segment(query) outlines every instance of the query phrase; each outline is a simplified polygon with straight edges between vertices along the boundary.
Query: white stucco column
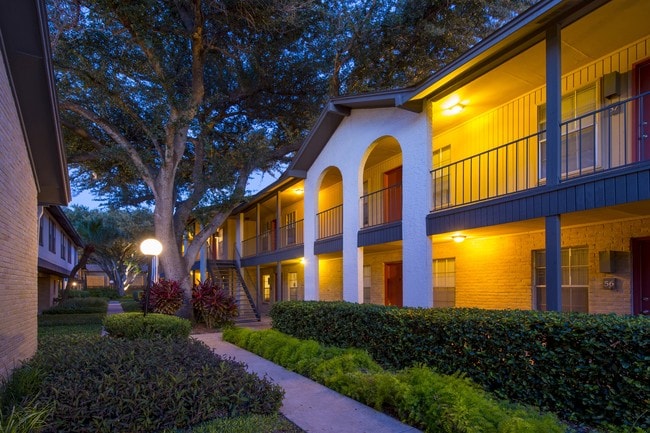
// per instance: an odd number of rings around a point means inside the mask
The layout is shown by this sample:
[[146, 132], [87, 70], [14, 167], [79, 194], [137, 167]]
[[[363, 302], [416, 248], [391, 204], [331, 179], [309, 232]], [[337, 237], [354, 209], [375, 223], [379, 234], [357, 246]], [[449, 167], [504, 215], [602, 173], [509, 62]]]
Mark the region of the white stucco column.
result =
[[316, 216], [317, 212], [318, 182], [317, 176], [309, 176], [304, 183], [304, 216], [303, 220], [304, 252], [304, 300], [319, 300], [319, 285], [318, 258], [314, 253], [314, 243], [316, 239], [317, 225], [317, 220]]
[[423, 113], [408, 129], [408, 135], [400, 136], [403, 153], [403, 209], [402, 216], [403, 252], [403, 305], [415, 307], [431, 307], [433, 303], [432, 276], [432, 249], [431, 242], [426, 233], [426, 218], [430, 211], [432, 197], [430, 175], [432, 160], [432, 150], [430, 129], [427, 115]]
[[362, 189], [362, 179], [358, 161], [350, 158], [351, 162], [342, 167], [343, 185], [343, 279], [343, 300], [348, 302], [363, 303], [363, 249], [358, 247], [357, 235], [360, 227], [359, 203]]

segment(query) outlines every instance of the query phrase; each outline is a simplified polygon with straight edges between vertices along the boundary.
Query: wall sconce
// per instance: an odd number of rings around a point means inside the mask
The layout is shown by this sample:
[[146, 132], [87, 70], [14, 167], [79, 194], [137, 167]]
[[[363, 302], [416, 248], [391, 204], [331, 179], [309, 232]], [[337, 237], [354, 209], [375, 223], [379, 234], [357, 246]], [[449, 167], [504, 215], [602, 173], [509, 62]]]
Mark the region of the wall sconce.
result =
[[452, 235], [451, 238], [455, 241], [453, 242], [459, 243], [463, 242], [466, 238], [466, 236], [465, 235], [455, 234], [457, 235]]
[[304, 257], [303, 257], [301, 258], [300, 258], [299, 262], [300, 264], [305, 265], [306, 261]]

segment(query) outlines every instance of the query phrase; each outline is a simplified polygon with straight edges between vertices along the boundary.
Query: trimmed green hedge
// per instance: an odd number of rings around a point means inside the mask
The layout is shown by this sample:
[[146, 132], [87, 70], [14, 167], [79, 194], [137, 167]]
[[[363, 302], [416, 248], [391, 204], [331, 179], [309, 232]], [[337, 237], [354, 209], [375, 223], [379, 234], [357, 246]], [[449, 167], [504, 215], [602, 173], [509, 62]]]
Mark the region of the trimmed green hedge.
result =
[[283, 396], [282, 388], [247, 372], [244, 364], [216, 356], [205, 344], [192, 339], [144, 339], [132, 340], [96, 337], [62, 336], [40, 347], [35, 357], [16, 371], [11, 379], [21, 381], [13, 385], [15, 401], [29, 401], [32, 407], [51, 408], [46, 420], [47, 426], [42, 432], [111, 433], [148, 433], [170, 428], [187, 428], [213, 419], [235, 417], [250, 414], [277, 415]]
[[467, 378], [441, 375], [426, 367], [412, 367], [396, 373], [385, 372], [364, 350], [324, 347], [313, 341], [299, 340], [274, 330], [254, 331], [243, 328], [231, 328], [224, 331], [223, 338], [283, 366], [313, 379], [337, 391], [427, 432], [448, 433], [563, 433], [566, 428], [551, 414], [542, 415], [532, 408], [496, 400]]
[[45, 315], [50, 314], [79, 314], [102, 313], [106, 313], [108, 306], [108, 301], [106, 298], [98, 297], [85, 297], [83, 298], [71, 298], [61, 302], [57, 305], [46, 310], [41, 313]]
[[119, 295], [117, 289], [109, 286], [110, 287], [98, 287], [88, 288], [87, 290], [90, 294], [90, 296], [97, 297], [103, 297], [108, 299], [113, 300], [119, 299]]
[[595, 425], [607, 423], [650, 429], [650, 319], [645, 317], [538, 312], [513, 310], [502, 311], [471, 309], [415, 309], [335, 302], [284, 302], [273, 305], [271, 312], [273, 328], [301, 339], [313, 339], [325, 345], [365, 348], [380, 364], [396, 370], [419, 364], [430, 366], [445, 374], [461, 372], [501, 398], [537, 405], [567, 420]]
[[121, 337], [129, 339], [166, 337], [181, 338], [188, 338], [191, 331], [191, 323], [189, 320], [174, 316], [156, 313], [150, 313], [145, 316], [139, 312], [130, 312], [106, 316], [103, 323], [105, 329], [109, 336], [116, 337]]

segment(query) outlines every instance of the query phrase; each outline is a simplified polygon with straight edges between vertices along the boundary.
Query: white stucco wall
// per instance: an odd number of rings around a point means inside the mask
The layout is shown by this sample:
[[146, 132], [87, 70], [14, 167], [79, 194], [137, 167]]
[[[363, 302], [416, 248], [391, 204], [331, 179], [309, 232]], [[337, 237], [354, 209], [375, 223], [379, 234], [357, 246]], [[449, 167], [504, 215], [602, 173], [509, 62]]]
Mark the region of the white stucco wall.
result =
[[[416, 113], [396, 108], [352, 110], [351, 114], [342, 122], [309, 170], [305, 182], [305, 257], [308, 263], [318, 263], [312, 249], [318, 228], [316, 219], [318, 190], [322, 173], [329, 167], [334, 166], [340, 170], [343, 182], [343, 297], [346, 301], [363, 302], [363, 255], [361, 249], [357, 248], [357, 236], [360, 226], [359, 198], [363, 195], [363, 170], [370, 146], [379, 138], [390, 136], [397, 140], [402, 149], [403, 167], [403, 289], [405, 306], [432, 306], [432, 288], [431, 272], [421, 272], [431, 268], [431, 244], [426, 235], [426, 217], [430, 210], [430, 189], [431, 149], [429, 127], [426, 113]], [[319, 280], [317, 266], [306, 266], [305, 271], [305, 299], [318, 299], [317, 285]]]

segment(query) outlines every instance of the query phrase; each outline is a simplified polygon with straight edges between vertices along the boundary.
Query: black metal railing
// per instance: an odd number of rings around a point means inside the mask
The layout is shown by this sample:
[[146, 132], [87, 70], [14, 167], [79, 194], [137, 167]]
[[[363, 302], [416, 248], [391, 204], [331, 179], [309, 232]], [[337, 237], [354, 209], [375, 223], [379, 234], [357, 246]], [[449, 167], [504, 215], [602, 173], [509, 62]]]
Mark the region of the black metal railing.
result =
[[318, 224], [318, 228], [317, 239], [323, 239], [343, 234], [343, 206], [342, 204], [320, 212], [317, 214]]
[[360, 198], [363, 215], [363, 227], [371, 227], [398, 221], [402, 220], [402, 183], [392, 185], [383, 189], [365, 195]]
[[248, 238], [242, 241], [242, 257], [248, 257], [264, 253], [275, 251], [280, 249], [303, 244], [304, 241], [303, 219], [280, 227], [277, 231], [273, 230], [268, 230], [257, 236]]
[[288, 224], [279, 228], [279, 232], [280, 242], [279, 248], [285, 248], [299, 245], [303, 244], [303, 219], [295, 222]]
[[[546, 129], [533, 134], [438, 168], [431, 171], [433, 202], [433, 211], [489, 199], [532, 188], [545, 184], [547, 167], [546, 150]], [[649, 110], [650, 91], [639, 96], [611, 104], [575, 118], [560, 123], [561, 139], [561, 181], [650, 159], [650, 143], [648, 136], [650, 129], [644, 122], [644, 110]]]

